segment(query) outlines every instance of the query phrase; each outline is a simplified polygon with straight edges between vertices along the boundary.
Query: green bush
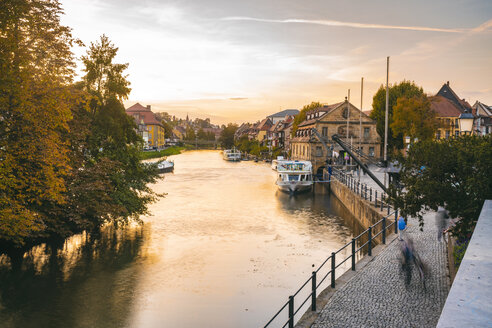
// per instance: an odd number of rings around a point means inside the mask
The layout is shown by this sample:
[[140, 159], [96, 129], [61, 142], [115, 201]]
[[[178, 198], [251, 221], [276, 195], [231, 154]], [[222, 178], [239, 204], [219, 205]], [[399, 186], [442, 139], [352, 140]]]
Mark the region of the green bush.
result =
[[459, 243], [459, 242], [454, 246], [453, 255], [455, 266], [457, 268], [459, 267], [466, 251], [467, 247], [469, 243], [469, 240]]

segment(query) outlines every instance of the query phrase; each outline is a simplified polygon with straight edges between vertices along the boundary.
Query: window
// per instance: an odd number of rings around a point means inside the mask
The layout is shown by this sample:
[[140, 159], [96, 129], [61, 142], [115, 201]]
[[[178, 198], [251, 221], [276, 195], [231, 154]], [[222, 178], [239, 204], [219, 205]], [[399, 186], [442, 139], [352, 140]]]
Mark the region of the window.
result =
[[368, 127], [364, 127], [364, 137], [365, 139], [369, 138], [370, 128]]
[[327, 127], [323, 127], [322, 130], [322, 136], [325, 137], [329, 134], [328, 133], [327, 129], [328, 131]]
[[438, 141], [441, 137], [441, 133], [439, 129], [436, 133], [436, 139], [438, 139]]
[[345, 108], [342, 113], [343, 118], [348, 118], [349, 113], [349, 109], [347, 108]]
[[459, 135], [459, 130], [456, 130], [455, 132], [455, 136], [458, 137]]
[[450, 132], [451, 131], [447, 130], [445, 132], [445, 137], [447, 140], [450, 136]]
[[368, 155], [372, 157], [376, 156], [375, 155], [374, 151], [374, 147], [369, 147], [369, 154]]

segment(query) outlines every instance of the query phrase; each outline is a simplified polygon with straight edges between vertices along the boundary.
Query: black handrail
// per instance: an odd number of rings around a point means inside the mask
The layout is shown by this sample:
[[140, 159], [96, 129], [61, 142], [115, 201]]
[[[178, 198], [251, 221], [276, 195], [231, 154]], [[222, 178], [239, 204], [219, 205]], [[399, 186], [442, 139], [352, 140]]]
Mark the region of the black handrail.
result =
[[[324, 260], [322, 264], [314, 271], [311, 276], [293, 295], [289, 296], [289, 299], [280, 309], [268, 322], [263, 328], [267, 328], [287, 306], [288, 308], [288, 319], [282, 327], [288, 326], [293, 328], [295, 316], [311, 297], [312, 301], [311, 310], [316, 311], [316, 294], [318, 289], [327, 277], [331, 275], [331, 287], [335, 289], [335, 275], [336, 269], [346, 262], [348, 259], [352, 259], [352, 270], [355, 270], [355, 258], [364, 247], [368, 246], [368, 256], [372, 256], [372, 244], [377, 236], [382, 235], [382, 241], [385, 245], [386, 235], [386, 231], [391, 231], [390, 228], [394, 223], [395, 227], [398, 217], [398, 211], [396, 210], [390, 213], [390, 206], [387, 202], [388, 214], [380, 220], [372, 225], [367, 229], [335, 252], [332, 252], [330, 256]], [[306, 299], [295, 310], [294, 305], [295, 297], [310, 283], [308, 282], [312, 282], [311, 291]], [[331, 268], [317, 284], [316, 277], [320, 269], [331, 259]], [[352, 245], [352, 249], [351, 254], [343, 259], [337, 264], [336, 262], [337, 254], [349, 246]], [[336, 172], [333, 176], [337, 175], [337, 180], [348, 186], [350, 182], [345, 174], [341, 172]], [[368, 233], [368, 240], [357, 249], [354, 245], [359, 242], [362, 237]], [[373, 235], [372, 234], [378, 225], [381, 225], [381, 229], [377, 234]], [[394, 214], [394, 219], [388, 224], [387, 220]], [[357, 188], [360, 192], [361, 197], [365, 188]], [[384, 202], [382, 194], [380, 201]], [[394, 233], [397, 233], [396, 228]]]

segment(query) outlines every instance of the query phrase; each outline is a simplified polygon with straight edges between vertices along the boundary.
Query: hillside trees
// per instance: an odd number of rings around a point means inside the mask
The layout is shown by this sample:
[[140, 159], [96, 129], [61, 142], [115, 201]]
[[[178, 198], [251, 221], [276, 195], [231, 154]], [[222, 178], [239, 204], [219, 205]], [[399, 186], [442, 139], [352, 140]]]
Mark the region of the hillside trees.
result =
[[229, 123], [228, 125], [224, 127], [218, 140], [222, 147], [222, 148], [226, 149], [230, 148], [234, 146], [234, 135], [238, 127], [236, 124]]

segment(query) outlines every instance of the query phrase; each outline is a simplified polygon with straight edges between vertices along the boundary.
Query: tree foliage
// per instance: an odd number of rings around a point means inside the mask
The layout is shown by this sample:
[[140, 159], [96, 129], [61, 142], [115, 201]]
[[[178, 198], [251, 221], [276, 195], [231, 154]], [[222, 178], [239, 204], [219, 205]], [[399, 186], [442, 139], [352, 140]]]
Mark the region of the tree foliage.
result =
[[45, 218], [39, 210], [43, 202], [47, 201], [61, 204], [66, 201], [62, 193], [67, 189], [63, 176], [70, 170], [66, 145], [60, 136], [68, 130], [68, 122], [71, 118], [70, 105], [72, 101], [72, 96], [69, 91], [69, 85], [72, 80], [74, 63], [70, 47], [75, 41], [71, 35], [70, 29], [60, 24], [59, 16], [62, 12], [59, 2], [55, 0], [1, 0], [0, 5], [0, 240], [15, 244], [22, 244], [26, 238], [37, 231], [43, 230]]
[[229, 123], [222, 131], [218, 141], [224, 149], [228, 149], [234, 146], [234, 135], [238, 127], [236, 124]]
[[463, 136], [456, 138], [438, 140], [420, 141], [411, 146], [406, 157], [400, 159], [402, 167], [401, 172], [401, 181], [405, 187], [404, 192], [397, 194], [395, 190], [391, 191], [395, 197], [395, 205], [402, 210], [403, 215], [418, 216], [423, 226], [421, 211], [427, 209], [437, 210], [438, 206], [443, 206], [448, 210], [451, 217], [461, 219], [454, 230], [455, 235], [461, 238], [468, 236], [476, 223], [485, 199], [492, 199], [492, 177], [490, 170], [492, 159], [492, 135], [485, 136]]
[[393, 110], [393, 119], [390, 127], [391, 127], [393, 133], [393, 137], [397, 137], [399, 135], [409, 136], [413, 141], [416, 137], [419, 140], [429, 140], [434, 138], [439, 123], [437, 118], [437, 114], [431, 109], [431, 105], [429, 99], [424, 95], [408, 98], [404, 96], [397, 99], [397, 103]]
[[296, 130], [297, 132], [298, 125], [306, 119], [307, 112], [314, 109], [318, 108], [322, 106], [322, 104], [318, 102], [312, 102], [311, 104], [307, 105], [304, 106], [299, 113], [299, 114], [294, 117], [294, 119], [291, 133], [292, 137], [295, 136]]
[[104, 35], [99, 43], [91, 44], [88, 55], [83, 57], [87, 74], [81, 83], [73, 84], [73, 55], [70, 49], [74, 42], [69, 28], [60, 24], [61, 7], [57, 0], [2, 0], [0, 4], [0, 249], [19, 247], [43, 241], [63, 238], [80, 231], [97, 229], [106, 222], [120, 223], [146, 212], [146, 205], [157, 197], [147, 185], [157, 179], [157, 170], [153, 166], [140, 163], [138, 156], [142, 139], [136, 134], [134, 121], [126, 114], [121, 100], [128, 96], [129, 83], [123, 73], [128, 64], [113, 64], [117, 50]]
[[[422, 88], [417, 86], [414, 82], [405, 81], [389, 86], [388, 119], [388, 127], [390, 127], [393, 122], [393, 109], [396, 105], [399, 98], [404, 97], [408, 98], [425, 96]], [[384, 140], [385, 130], [385, 115], [386, 93], [385, 86], [381, 85], [377, 92], [373, 97], [372, 110], [369, 116], [376, 121], [376, 128], [378, 133], [382, 140]], [[395, 136], [388, 130], [388, 146], [389, 150], [394, 149], [402, 149], [404, 144], [403, 141], [403, 134], [400, 133]]]

